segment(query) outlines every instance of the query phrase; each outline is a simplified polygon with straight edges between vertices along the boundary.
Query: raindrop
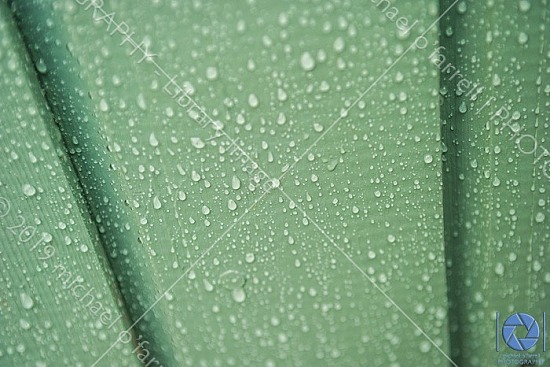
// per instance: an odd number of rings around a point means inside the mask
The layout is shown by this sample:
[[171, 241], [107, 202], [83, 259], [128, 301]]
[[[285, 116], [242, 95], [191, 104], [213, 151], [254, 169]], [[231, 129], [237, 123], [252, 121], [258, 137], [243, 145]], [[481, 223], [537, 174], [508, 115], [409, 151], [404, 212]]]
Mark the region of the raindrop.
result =
[[530, 10], [531, 6], [530, 1], [528, 0], [521, 0], [519, 3], [519, 8], [521, 12], [528, 12]]
[[205, 143], [198, 137], [192, 137], [191, 140], [192, 145], [196, 148], [199, 149], [201, 149], [205, 147]]
[[149, 139], [149, 143], [152, 147], [156, 147], [160, 144], [159, 143], [154, 133], [151, 133]]
[[35, 195], [36, 191], [35, 187], [30, 184], [24, 184], [22, 188], [25, 195], [29, 197]]
[[137, 98], [137, 101], [138, 107], [144, 111], [147, 109], [147, 108], [144, 95], [141, 93], [140, 92]]
[[158, 197], [156, 195], [153, 200], [153, 205], [155, 209], [160, 209], [161, 207], [161, 203]]
[[237, 176], [233, 176], [231, 185], [233, 189], [237, 190], [239, 189], [241, 185], [241, 181], [240, 180]]
[[21, 293], [20, 296], [21, 303], [23, 307], [23, 308], [28, 310], [32, 308], [34, 304], [34, 302], [32, 298], [26, 293]]
[[245, 256], [245, 261], [248, 263], [253, 263], [255, 260], [255, 255], [252, 253], [247, 253]]
[[312, 56], [309, 52], [304, 52], [301, 57], [300, 62], [302, 69], [306, 71], [310, 71], [314, 69], [315, 67], [315, 62]]
[[42, 74], [46, 74], [48, 70], [47, 71], [47, 67], [43, 59], [40, 58], [36, 64], [36, 68], [38, 72]]
[[250, 107], [255, 108], [259, 105], [259, 101], [256, 95], [254, 94], [250, 94], [248, 100], [248, 104], [249, 102]]
[[528, 35], [526, 33], [522, 32], [521, 31], [518, 37], [518, 40], [521, 45], [523, 45], [527, 43], [528, 41]]
[[235, 302], [240, 303], [244, 302], [245, 298], [246, 300], [246, 295], [244, 289], [242, 288], [236, 288], [232, 290], [232, 296]]
[[208, 67], [206, 71], [206, 75], [209, 80], [216, 80], [218, 76], [218, 70], [214, 67]]
[[464, 113], [468, 112], [467, 111], [467, 106], [465, 102], [463, 101], [462, 101], [459, 107], [459, 112]]

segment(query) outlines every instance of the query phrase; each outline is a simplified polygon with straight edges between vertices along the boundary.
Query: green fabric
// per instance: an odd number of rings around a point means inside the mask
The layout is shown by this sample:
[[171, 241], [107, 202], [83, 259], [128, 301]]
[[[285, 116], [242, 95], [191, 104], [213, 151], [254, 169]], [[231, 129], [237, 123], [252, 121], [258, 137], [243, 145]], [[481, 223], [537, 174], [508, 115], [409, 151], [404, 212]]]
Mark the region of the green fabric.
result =
[[[547, 1], [538, 1], [488, 4], [480, 2], [469, 2], [457, 7], [457, 13], [443, 19], [441, 41], [446, 60], [436, 58], [435, 62], [442, 61], [441, 70], [450, 65], [441, 75], [443, 107], [442, 118], [443, 139], [445, 146], [444, 186], [447, 224], [447, 254], [451, 265], [449, 271], [451, 342], [454, 360], [461, 366], [481, 366], [496, 365], [495, 312], [501, 312], [500, 325], [513, 312], [527, 312], [537, 319], [542, 329], [542, 312], [548, 312], [550, 275], [545, 258], [550, 236], [548, 193], [550, 186], [550, 154], [546, 154], [550, 149], [548, 118], [550, 99], [548, 38], [549, 40]], [[469, 96], [466, 81], [458, 88], [459, 80], [466, 80], [478, 86]], [[541, 340], [534, 353], [540, 353], [543, 359]], [[465, 92], [460, 96], [455, 91], [463, 88]], [[461, 74], [452, 78], [457, 70]]]
[[[1, 287], [0, 300], [0, 366], [78, 366], [91, 365], [111, 345], [111, 341], [128, 322], [124, 314], [124, 307], [95, 228], [91, 221], [62, 141], [43, 98], [34, 70], [7, 7], [3, 2], [0, 7], [0, 105], [2, 112], [0, 138], [2, 150], [2, 173], [0, 177], [0, 257], [1, 261], [0, 280]], [[110, 358], [110, 365], [123, 366], [139, 366], [139, 362], [132, 352], [134, 348], [130, 343], [120, 343]]]
[[[41, 339], [21, 328], [19, 319], [30, 312], [20, 303], [2, 321], [13, 344], [0, 347], [0, 365], [60, 365], [111, 366], [140, 364], [171, 366], [496, 366], [495, 313], [528, 312], [539, 318], [547, 305], [546, 292], [550, 278], [545, 266], [545, 245], [550, 237], [544, 157], [533, 165], [534, 155], [523, 154], [496, 111], [506, 105], [525, 133], [536, 136], [538, 157], [548, 145], [547, 107], [549, 103], [546, 0], [518, 1], [513, 3], [419, 0], [412, 2], [395, 0], [387, 9], [376, 1], [249, 1], [245, 2], [153, 1], [29, 0], [13, 2], [11, 12], [1, 9], [8, 29], [6, 47], [16, 50], [22, 66], [13, 68], [0, 51], [4, 79], [0, 97], [15, 112], [2, 116], [4, 148], [36, 135], [36, 151], [47, 137], [57, 146], [28, 170], [35, 176], [15, 181], [6, 170], [0, 177], [7, 201], [26, 203], [51, 234], [63, 243], [65, 235], [50, 210], [65, 218], [79, 212], [71, 231], [81, 239], [63, 246], [65, 259], [98, 289], [102, 289], [118, 315], [128, 314], [110, 329], [83, 316], [78, 331], [57, 316], [59, 312], [84, 315], [82, 304], [74, 299], [57, 308], [57, 296], [46, 296], [43, 308], [31, 308], [37, 324], [50, 317], [66, 339], [47, 344], [54, 333], [43, 331]], [[7, 231], [3, 277], [11, 283], [5, 303], [34, 287], [56, 291], [57, 275], [45, 271], [27, 280], [29, 268], [10, 270], [22, 249]], [[4, 156], [15, 172], [27, 171], [7, 147]], [[479, 93], [460, 93], [465, 79], [484, 89]], [[62, 197], [48, 199], [49, 206], [33, 203], [49, 191]], [[30, 182], [40, 182], [44, 190], [25, 197]], [[17, 90], [16, 72], [24, 76], [26, 91]], [[37, 72], [27, 70], [23, 43]], [[25, 43], [19, 42], [10, 16], [14, 16]], [[26, 352], [14, 352], [18, 342], [26, 346]], [[67, 192], [73, 202], [67, 215]], [[407, 21], [410, 33], [399, 31]], [[491, 103], [476, 113], [492, 95]], [[191, 99], [180, 97], [185, 89]]]

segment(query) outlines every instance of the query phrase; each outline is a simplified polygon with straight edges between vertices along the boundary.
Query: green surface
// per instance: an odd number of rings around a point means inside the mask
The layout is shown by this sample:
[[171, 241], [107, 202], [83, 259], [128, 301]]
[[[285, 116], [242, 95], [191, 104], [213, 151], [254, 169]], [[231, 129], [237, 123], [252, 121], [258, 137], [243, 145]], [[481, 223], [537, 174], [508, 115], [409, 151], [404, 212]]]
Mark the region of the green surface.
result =
[[[134, 207], [141, 237], [105, 243], [114, 269], [124, 269], [118, 278], [134, 320], [138, 320], [152, 302], [123, 291], [137, 286], [135, 293], [159, 295], [177, 282], [136, 327], [151, 343], [153, 354], [166, 365], [229, 364], [353, 365], [368, 357], [374, 364], [403, 364], [412, 357], [419, 363], [441, 364], [444, 358], [334, 246], [340, 247], [428, 332], [446, 350], [446, 340], [441, 201], [438, 153], [437, 75], [424, 65], [397, 87], [394, 82], [398, 72], [406, 73], [422, 54], [409, 53], [356, 111], [351, 111], [348, 117], [287, 174], [281, 185], [289, 197], [274, 189], [263, 198], [260, 190], [250, 190], [246, 173], [227, 153], [228, 141], [218, 138], [202, 146], [213, 133], [189, 120], [163, 90], [167, 80], [156, 75], [152, 63], [137, 64], [142, 55], [129, 55], [132, 45], [120, 45], [121, 35], [107, 33], [107, 24], [93, 21], [93, 13], [72, 2], [62, 2], [53, 7], [34, 4], [20, 8], [21, 27], [35, 59], [43, 61], [45, 72], [40, 76], [49, 99], [59, 106], [61, 130], [70, 147], [74, 136], [93, 137], [99, 130], [102, 140], [90, 140], [89, 148], [112, 147], [102, 152], [125, 176], [108, 184], [122, 196], [108, 201], [128, 200]], [[155, 61], [194, 86], [196, 99], [214, 118], [221, 121], [228, 136], [242, 141], [246, 150], [257, 151], [257, 161], [270, 176], [280, 175], [336, 118], [346, 101], [352, 102], [412, 41], [397, 38], [397, 28], [378, 10], [360, 5], [336, 7], [324, 16], [323, 6], [263, 3], [234, 9], [225, 5], [137, 7], [125, 2], [113, 4], [114, 21], [134, 24], [154, 13], [155, 28], [146, 23], [140, 27], [161, 56]], [[82, 79], [73, 82], [82, 99], [58, 89], [60, 75], [77, 74]], [[62, 116], [70, 105], [80, 115], [81, 107], [92, 105], [94, 114], [83, 124], [74, 124], [76, 116]], [[83, 177], [84, 187], [96, 188], [95, 178], [115, 176], [104, 163], [92, 175]], [[308, 72], [300, 65], [304, 52], [327, 57]], [[431, 11], [408, 9], [412, 16], [435, 20], [437, 8], [432, 0]], [[88, 166], [85, 150], [72, 156], [77, 165]], [[299, 17], [321, 16], [314, 24], [300, 26]], [[359, 48], [363, 45], [382, 49], [383, 58]], [[372, 106], [387, 104], [389, 98], [401, 101], [383, 110]], [[89, 199], [93, 206], [103, 198], [101, 189]], [[215, 246], [189, 271], [190, 266], [215, 242]], [[423, 184], [406, 175], [414, 170]], [[413, 96], [406, 92], [407, 84], [419, 92]], [[422, 104], [415, 98], [431, 98], [431, 104]], [[436, 156], [430, 164], [424, 163], [424, 155]], [[343, 51], [333, 43], [347, 41]], [[107, 236], [117, 228], [105, 228]]]
[[[394, 1], [396, 13], [368, 1], [129, 2], [13, 0], [11, 15], [3, 8], [2, 90], [3, 125], [11, 125], [1, 133], [5, 159], [14, 169], [0, 173], [1, 195], [25, 210], [63, 244], [63, 258], [129, 317], [107, 331], [87, 316], [80, 302], [63, 298], [56, 276], [46, 271], [32, 277], [29, 269], [42, 266], [30, 253], [19, 267], [21, 246], [5, 231], [2, 275], [10, 284], [2, 296], [1, 314], [11, 345], [0, 344], [0, 365], [68, 365], [113, 366], [133, 364], [181, 366], [495, 366], [495, 311], [504, 319], [513, 312], [529, 312], [538, 318], [548, 305], [546, 294], [550, 277], [544, 259], [550, 233], [545, 159], [532, 163], [549, 146], [547, 109], [549, 102], [546, 0], [514, 1], [509, 3], [436, 0]], [[503, 106], [538, 144], [537, 156], [523, 154], [496, 111]], [[171, 77], [217, 125], [203, 126], [180, 105], [190, 101], [176, 97]], [[34, 289], [53, 292], [28, 310], [12, 301]], [[49, 322], [67, 341], [46, 330], [31, 334], [18, 319], [33, 312], [32, 325]], [[468, 80], [484, 88], [474, 100], [459, 91], [459, 80]], [[401, 33], [399, 16], [414, 25], [409, 35]], [[426, 47], [414, 47], [416, 36], [426, 35]], [[10, 18], [13, 14], [24, 42], [19, 41]], [[117, 336], [126, 330], [132, 331], [132, 343]], [[58, 314], [79, 316], [68, 325]], [[76, 236], [65, 246], [68, 228]], [[278, 179], [269, 191], [267, 176]], [[10, 54], [18, 55], [19, 65], [12, 64]], [[438, 49], [446, 62], [438, 66]], [[260, 169], [242, 161], [252, 159]], [[53, 148], [43, 151], [48, 138]]]
[[[0, 366], [87, 366], [92, 364], [118, 334], [118, 329], [124, 327], [123, 306], [95, 229], [88, 214], [63, 144], [42, 95], [32, 67], [8, 10], [2, 2], [0, 6], [0, 105], [2, 111], [0, 139], [2, 150], [2, 173], [0, 177], [0, 264], [0, 281], [2, 288], [0, 295]], [[106, 366], [136, 366], [140, 363], [132, 354], [133, 346], [121, 343]]]
[[[450, 266], [449, 276], [452, 353], [458, 364], [464, 366], [487, 366], [496, 364], [494, 328], [495, 312], [501, 312], [501, 324], [510, 313], [529, 312], [540, 321], [544, 310], [548, 312], [550, 275], [545, 258], [550, 237], [549, 208], [550, 169], [545, 174], [544, 163], [550, 159], [544, 152], [550, 150], [548, 118], [548, 108], [550, 104], [548, 30], [547, 1], [532, 1], [516, 1], [512, 4], [472, 2], [465, 3], [443, 20], [441, 42], [447, 59], [442, 69], [451, 62], [462, 75], [450, 78], [456, 72], [449, 67], [441, 76], [443, 108], [443, 140], [446, 146], [444, 176], [447, 228], [447, 250]], [[457, 83], [462, 79], [479, 85], [480, 93], [456, 95]], [[541, 342], [531, 353], [542, 353]], [[522, 127], [516, 134], [511, 128]]]

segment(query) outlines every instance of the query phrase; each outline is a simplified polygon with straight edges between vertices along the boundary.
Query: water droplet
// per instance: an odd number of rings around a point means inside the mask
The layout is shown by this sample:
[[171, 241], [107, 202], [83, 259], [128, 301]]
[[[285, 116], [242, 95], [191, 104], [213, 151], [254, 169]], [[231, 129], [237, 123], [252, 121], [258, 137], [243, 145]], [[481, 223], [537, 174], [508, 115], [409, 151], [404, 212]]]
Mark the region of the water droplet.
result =
[[159, 143], [154, 133], [151, 133], [149, 139], [149, 143], [152, 147], [156, 147], [160, 144]]
[[426, 154], [424, 157], [424, 162], [428, 164], [432, 163], [433, 161], [433, 156], [430, 154]]
[[234, 190], [238, 190], [239, 189], [241, 185], [241, 181], [240, 180], [237, 176], [233, 176], [231, 185]]
[[207, 279], [203, 279], [203, 283], [206, 291], [210, 292], [211, 291], [215, 288], [214, 287], [211, 282], [210, 283]]
[[248, 263], [253, 263], [255, 260], [255, 255], [252, 253], [247, 253], [245, 256], [245, 261]]
[[144, 95], [141, 93], [139, 93], [137, 99], [137, 101], [138, 107], [144, 111], [147, 109], [147, 105], [146, 104]]
[[28, 310], [32, 308], [34, 306], [34, 302], [32, 298], [26, 293], [21, 293], [20, 296], [21, 303], [23, 307], [23, 308]]
[[196, 148], [199, 149], [201, 149], [205, 147], [205, 143], [198, 137], [192, 137], [191, 140], [192, 145]]
[[497, 86], [501, 85], [502, 82], [500, 76], [496, 73], [494, 73], [492, 77], [492, 82], [493, 86]]
[[201, 178], [200, 174], [193, 170], [191, 174], [191, 177], [194, 182], [198, 182]]
[[315, 62], [312, 56], [309, 52], [304, 52], [301, 57], [300, 60], [300, 64], [303, 70], [308, 71], [312, 71], [315, 67]]
[[160, 209], [161, 207], [161, 203], [158, 197], [156, 195], [153, 200], [153, 207], [156, 209]]
[[280, 126], [281, 125], [285, 124], [286, 120], [286, 117], [284, 113], [282, 112], [280, 112], [278, 116], [278, 118], [277, 122]]
[[30, 324], [27, 320], [23, 319], [20, 319], [19, 322], [20, 327], [24, 330], [26, 330], [30, 329], [31, 325]]
[[278, 100], [282, 102], [286, 101], [287, 97], [287, 94], [283, 89], [279, 88], [277, 92], [277, 96]]
[[216, 80], [218, 76], [218, 72], [217, 68], [213, 67], [208, 67], [206, 71], [206, 75], [209, 80]]
[[526, 33], [522, 32], [520, 32], [518, 38], [519, 43], [522, 45], [526, 44], [528, 41], [528, 35]]
[[462, 101], [459, 107], [459, 112], [464, 113], [468, 112], [467, 111], [467, 106], [465, 102], [463, 101]]
[[254, 94], [250, 94], [248, 100], [248, 104], [249, 102], [250, 107], [255, 108], [259, 105], [259, 101], [256, 95]]
[[244, 302], [244, 301], [246, 298], [246, 294], [243, 288], [236, 288], [232, 290], [232, 296], [235, 302], [240, 303]]
[[340, 53], [344, 50], [345, 46], [345, 42], [343, 38], [342, 37], [338, 37], [335, 41], [333, 45], [334, 50], [338, 53]]
[[36, 191], [35, 187], [30, 184], [24, 184], [22, 188], [25, 195], [29, 197], [35, 195]]
[[105, 99], [101, 99], [99, 106], [100, 110], [104, 112], [108, 112], [109, 110], [109, 106], [106, 100]]
[[457, 12], [460, 14], [465, 14], [467, 10], [467, 5], [466, 1], [462, 1], [464, 2], [460, 2], [457, 6]]
[[531, 6], [530, 1], [528, 0], [521, 0], [519, 3], [519, 8], [521, 12], [528, 12], [530, 10]]
[[420, 350], [422, 353], [426, 353], [430, 351], [431, 347], [431, 345], [429, 341], [425, 340], [420, 343]]
[[36, 68], [38, 72], [42, 74], [46, 74], [48, 70], [47, 71], [47, 67], [43, 59], [40, 58], [36, 64]]

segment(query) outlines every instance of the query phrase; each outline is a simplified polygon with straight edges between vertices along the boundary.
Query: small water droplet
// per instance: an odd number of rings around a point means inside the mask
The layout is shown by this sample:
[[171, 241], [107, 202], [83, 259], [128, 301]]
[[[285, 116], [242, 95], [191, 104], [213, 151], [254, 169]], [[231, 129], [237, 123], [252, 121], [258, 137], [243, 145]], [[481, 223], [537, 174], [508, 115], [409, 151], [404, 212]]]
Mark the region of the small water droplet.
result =
[[259, 103], [259, 101], [256, 95], [254, 94], [250, 94], [248, 100], [248, 104], [249, 102], [250, 107], [254, 108], [258, 107]]
[[147, 105], [146, 104], [144, 95], [141, 93], [139, 93], [137, 97], [137, 101], [138, 107], [144, 111], [147, 109]]
[[156, 209], [160, 209], [162, 205], [158, 197], [156, 195], [153, 200], [153, 207]]
[[240, 303], [244, 302], [246, 298], [246, 294], [243, 288], [236, 288], [232, 290], [232, 296], [235, 302]]
[[216, 67], [208, 67], [206, 71], [206, 75], [209, 80], [216, 80], [218, 76], [218, 71]]
[[303, 70], [308, 71], [312, 71], [315, 67], [315, 62], [312, 56], [309, 52], [304, 52], [301, 57], [300, 60], [300, 64]]
[[30, 184], [24, 184], [22, 188], [25, 195], [29, 197], [35, 195], [36, 191], [35, 187]]
[[255, 260], [255, 255], [252, 253], [247, 253], [245, 256], [245, 261], [248, 263], [253, 263]]
[[238, 190], [239, 189], [241, 185], [241, 181], [240, 180], [237, 176], [233, 176], [231, 185], [234, 190]]
[[522, 32], [520, 32], [518, 38], [519, 43], [522, 45], [526, 44], [528, 41], [528, 35], [526, 33]]
[[338, 164], [338, 161], [339, 160], [336, 159], [332, 160], [332, 161], [328, 163], [327, 168], [330, 171], [334, 171], [336, 168]]
[[192, 145], [196, 148], [199, 149], [201, 149], [205, 147], [205, 143], [198, 137], [192, 137], [191, 140]]
[[528, 12], [530, 10], [531, 6], [530, 1], [528, 0], [521, 0], [519, 3], [519, 8], [521, 12]]
[[23, 307], [23, 308], [28, 310], [32, 308], [34, 306], [34, 302], [32, 298], [26, 293], [21, 293], [20, 296], [21, 303]]
[[149, 139], [149, 143], [152, 147], [156, 147], [160, 144], [159, 143], [154, 133], [151, 133]]
[[43, 59], [40, 58], [36, 64], [36, 68], [38, 72], [42, 74], [46, 74], [48, 70], [46, 65]]

